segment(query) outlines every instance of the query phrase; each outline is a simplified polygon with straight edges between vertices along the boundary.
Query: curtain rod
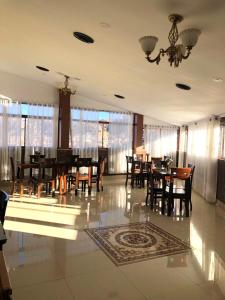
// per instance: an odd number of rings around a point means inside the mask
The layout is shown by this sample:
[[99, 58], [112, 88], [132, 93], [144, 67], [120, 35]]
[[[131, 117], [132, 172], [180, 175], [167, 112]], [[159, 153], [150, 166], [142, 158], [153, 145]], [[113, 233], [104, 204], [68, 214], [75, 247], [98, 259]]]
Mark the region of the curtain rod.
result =
[[86, 108], [82, 107], [84, 108], [77, 106], [71, 106], [71, 109], [75, 109], [86, 110], [95, 111], [106, 112], [111, 113], [109, 112], [116, 113], [120, 113], [129, 114], [133, 114], [132, 112], [128, 111], [120, 111], [106, 110], [96, 109], [90, 108]]
[[172, 126], [168, 125], [157, 125], [151, 124], [153, 125], [147, 124], [143, 125], [146, 127], [153, 128], [167, 128], [178, 129], [179, 127], [180, 126], [170, 125]]

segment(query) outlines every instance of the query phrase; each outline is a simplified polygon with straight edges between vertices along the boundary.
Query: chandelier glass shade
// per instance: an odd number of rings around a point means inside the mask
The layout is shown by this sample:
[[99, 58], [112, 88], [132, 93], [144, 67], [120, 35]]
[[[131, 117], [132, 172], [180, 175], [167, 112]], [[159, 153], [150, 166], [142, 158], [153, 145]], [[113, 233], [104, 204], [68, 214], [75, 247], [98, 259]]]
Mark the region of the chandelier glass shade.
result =
[[[158, 41], [158, 38], [154, 36], [145, 36], [139, 39], [142, 49], [146, 53], [146, 58], [149, 62], [159, 64], [162, 56], [166, 55], [168, 56], [168, 60], [171, 66], [178, 67], [182, 60], [188, 58], [190, 54], [192, 49], [196, 45], [199, 36], [201, 32], [199, 29], [195, 29], [193, 28], [184, 30], [179, 34], [177, 27], [177, 23], [181, 22], [184, 18], [182, 16], [175, 14], [169, 16], [169, 20], [172, 22], [172, 26], [168, 36], [168, 38], [170, 45], [166, 50], [161, 48], [157, 56], [153, 59], [150, 57]], [[176, 44], [180, 37], [182, 44]]]

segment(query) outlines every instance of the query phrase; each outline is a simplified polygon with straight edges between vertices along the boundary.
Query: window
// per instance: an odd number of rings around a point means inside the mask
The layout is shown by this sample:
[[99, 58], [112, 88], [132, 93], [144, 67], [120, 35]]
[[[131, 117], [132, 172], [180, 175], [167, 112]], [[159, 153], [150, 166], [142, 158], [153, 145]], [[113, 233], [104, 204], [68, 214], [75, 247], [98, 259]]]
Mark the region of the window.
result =
[[109, 142], [109, 123], [103, 122], [99, 122], [98, 131], [98, 147], [103, 148], [108, 148]]

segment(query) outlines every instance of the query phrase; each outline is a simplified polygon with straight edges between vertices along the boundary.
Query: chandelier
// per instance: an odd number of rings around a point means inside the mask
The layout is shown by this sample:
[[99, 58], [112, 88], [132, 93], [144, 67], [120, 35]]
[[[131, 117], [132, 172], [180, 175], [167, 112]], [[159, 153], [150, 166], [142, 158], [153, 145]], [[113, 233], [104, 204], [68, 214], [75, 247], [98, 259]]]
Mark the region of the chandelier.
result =
[[[159, 64], [162, 56], [167, 55], [170, 66], [178, 67], [180, 63], [181, 63], [183, 59], [187, 59], [190, 55], [192, 48], [196, 45], [199, 36], [201, 32], [199, 29], [195, 29], [193, 28], [184, 30], [179, 35], [177, 27], [177, 23], [180, 23], [183, 19], [182, 15], [175, 14], [171, 14], [173, 15], [169, 15], [169, 19], [172, 24], [172, 26], [168, 36], [168, 41], [169, 39], [170, 46], [165, 50], [161, 48], [158, 55], [153, 59], [150, 57], [152, 52], [153, 51], [158, 40], [158, 38], [154, 36], [145, 36], [139, 39], [142, 48], [146, 55], [147, 62]], [[180, 36], [182, 44], [176, 44]]]
[[64, 78], [65, 78], [64, 87], [59, 90], [65, 95], [69, 94], [74, 95], [76, 94], [76, 91], [71, 91], [71, 89], [67, 86], [69, 86], [69, 82], [70, 76], [63, 74]]

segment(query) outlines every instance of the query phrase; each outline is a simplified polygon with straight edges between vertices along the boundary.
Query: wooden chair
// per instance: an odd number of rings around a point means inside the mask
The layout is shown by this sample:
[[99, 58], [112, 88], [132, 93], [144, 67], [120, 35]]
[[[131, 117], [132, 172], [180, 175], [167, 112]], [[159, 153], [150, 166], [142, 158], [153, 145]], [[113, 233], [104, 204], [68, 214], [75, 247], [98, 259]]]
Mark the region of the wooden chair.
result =
[[[188, 166], [188, 168], [191, 168], [190, 181], [191, 179], [191, 186], [192, 186], [194, 174], [195, 169], [195, 165], [189, 163]], [[191, 193], [190, 204], [190, 209], [192, 212], [192, 195]]]
[[101, 191], [99, 190], [103, 191], [103, 177], [105, 169], [105, 158], [100, 158], [98, 162], [98, 165], [97, 174], [95, 175], [92, 174], [92, 183], [96, 183], [97, 187], [97, 192]]
[[43, 186], [44, 184], [45, 188], [46, 194], [48, 194], [52, 193], [53, 198], [55, 196], [56, 178], [56, 168], [55, 161], [56, 163], [56, 158], [46, 158], [44, 162], [40, 163], [39, 166], [38, 176], [35, 183], [37, 187], [37, 197], [40, 198], [41, 196]]
[[127, 186], [128, 180], [131, 179], [131, 174], [132, 164], [134, 160], [132, 156], [126, 156], [126, 163], [127, 167], [126, 174], [126, 179], [125, 186]]
[[76, 173], [77, 172], [73, 172], [73, 165], [78, 161], [79, 157], [79, 155], [72, 155], [69, 160], [69, 161], [71, 164], [71, 166], [68, 171], [67, 176], [67, 183], [68, 191], [70, 191], [71, 187], [71, 185], [75, 183]]
[[[88, 184], [88, 194], [91, 194], [92, 186], [92, 165], [91, 167], [92, 158], [78, 158], [77, 162], [77, 166], [75, 184], [75, 195], [77, 195], [80, 181], [82, 184], [82, 191], [85, 191], [86, 184]], [[87, 170], [87, 172], [82, 173], [81, 168], [86, 168]]]
[[131, 187], [134, 188], [134, 182], [135, 184], [135, 185], [140, 187], [141, 189], [142, 185], [142, 163], [141, 161], [137, 161], [133, 160], [131, 167]]
[[150, 173], [152, 168], [150, 167], [152, 166], [151, 162], [142, 162], [141, 167], [141, 185], [144, 189], [145, 185], [145, 181], [147, 181], [148, 184], [149, 177], [149, 173]]
[[[168, 216], [170, 216], [173, 208], [174, 206], [174, 200], [176, 199], [180, 199], [180, 213], [182, 210], [182, 204], [184, 201], [185, 205], [185, 213], [186, 217], [189, 217], [189, 207], [190, 203], [192, 186], [191, 179], [191, 173], [192, 169], [190, 168], [172, 168], [171, 171], [171, 175], [168, 182], [168, 186], [167, 184], [164, 192], [165, 196], [165, 199], [169, 200], [168, 201]], [[178, 179], [183, 182], [183, 185], [179, 186], [180, 185], [175, 185], [174, 182], [177, 178]]]
[[147, 186], [146, 205], [146, 207], [149, 203], [152, 210], [156, 204], [158, 199], [162, 200], [163, 192], [163, 185], [162, 178], [160, 178], [156, 171], [155, 173], [151, 166], [149, 169], [148, 174]]
[[23, 164], [23, 168], [18, 168], [17, 173], [16, 175], [15, 170], [15, 166], [14, 161], [12, 157], [10, 157], [11, 171], [12, 187], [11, 191], [11, 195], [14, 195], [15, 190], [17, 185], [19, 186], [20, 194], [20, 196], [23, 196], [24, 188], [26, 186], [30, 187], [29, 188], [29, 195], [31, 195], [33, 187], [33, 179], [29, 176], [24, 176], [24, 170], [26, 169], [30, 169], [30, 165], [28, 164]]

